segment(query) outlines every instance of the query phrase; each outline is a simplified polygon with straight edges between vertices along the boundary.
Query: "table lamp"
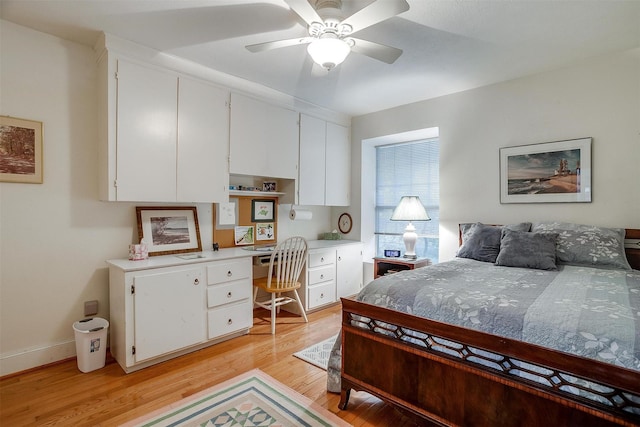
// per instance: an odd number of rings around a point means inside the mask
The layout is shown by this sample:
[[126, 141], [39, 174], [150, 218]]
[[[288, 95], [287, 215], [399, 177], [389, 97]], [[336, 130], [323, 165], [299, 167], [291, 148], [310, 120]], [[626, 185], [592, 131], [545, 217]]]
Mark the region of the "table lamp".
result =
[[405, 251], [404, 258], [413, 259], [417, 259], [415, 252], [415, 246], [417, 239], [417, 235], [416, 230], [411, 221], [429, 221], [430, 219], [418, 196], [403, 196], [394, 211], [390, 219], [393, 221], [410, 221], [407, 226], [403, 235], [403, 239], [405, 246]]

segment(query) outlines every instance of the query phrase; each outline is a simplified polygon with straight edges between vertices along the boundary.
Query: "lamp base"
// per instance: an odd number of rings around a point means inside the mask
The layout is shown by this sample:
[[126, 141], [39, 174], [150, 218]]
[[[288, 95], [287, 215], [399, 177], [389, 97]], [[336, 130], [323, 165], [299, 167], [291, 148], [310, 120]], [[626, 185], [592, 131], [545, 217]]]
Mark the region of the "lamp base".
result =
[[403, 254], [403, 258], [409, 259], [411, 260], [415, 260], [417, 259], [417, 255], [409, 255], [405, 254], [404, 256]]

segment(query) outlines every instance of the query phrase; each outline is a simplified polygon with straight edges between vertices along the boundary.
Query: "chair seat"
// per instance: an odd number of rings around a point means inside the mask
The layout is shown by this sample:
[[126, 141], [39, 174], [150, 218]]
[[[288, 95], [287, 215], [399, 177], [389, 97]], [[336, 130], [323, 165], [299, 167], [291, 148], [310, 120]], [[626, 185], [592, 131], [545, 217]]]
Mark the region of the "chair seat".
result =
[[253, 280], [253, 285], [267, 292], [272, 293], [286, 292], [297, 289], [301, 287], [301, 282], [295, 282], [283, 283], [285, 282], [277, 283], [273, 277], [271, 283], [271, 287], [268, 287], [268, 280], [267, 276], [262, 278], [258, 278]]

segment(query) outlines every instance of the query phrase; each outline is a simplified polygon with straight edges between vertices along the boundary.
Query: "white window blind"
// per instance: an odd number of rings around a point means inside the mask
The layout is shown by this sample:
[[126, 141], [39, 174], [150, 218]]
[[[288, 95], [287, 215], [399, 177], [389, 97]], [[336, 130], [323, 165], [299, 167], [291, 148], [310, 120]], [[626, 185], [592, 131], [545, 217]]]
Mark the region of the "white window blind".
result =
[[390, 217], [402, 196], [411, 195], [419, 196], [431, 220], [413, 222], [418, 235], [418, 239], [415, 250], [418, 258], [429, 258], [435, 263], [438, 259], [439, 235], [439, 140], [437, 138], [427, 140], [376, 147], [376, 228], [377, 256], [384, 256], [384, 249], [396, 249], [404, 253], [404, 246], [402, 235], [408, 223], [403, 221], [391, 221]]

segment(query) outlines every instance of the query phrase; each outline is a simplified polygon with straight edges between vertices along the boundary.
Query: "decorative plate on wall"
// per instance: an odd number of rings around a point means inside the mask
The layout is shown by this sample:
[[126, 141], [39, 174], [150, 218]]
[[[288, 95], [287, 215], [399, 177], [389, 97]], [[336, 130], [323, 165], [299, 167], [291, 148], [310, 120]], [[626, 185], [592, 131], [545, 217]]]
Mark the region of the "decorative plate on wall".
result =
[[338, 225], [340, 232], [344, 234], [348, 234], [351, 231], [352, 227], [352, 218], [349, 213], [344, 213], [342, 214], [341, 214], [338, 221]]

